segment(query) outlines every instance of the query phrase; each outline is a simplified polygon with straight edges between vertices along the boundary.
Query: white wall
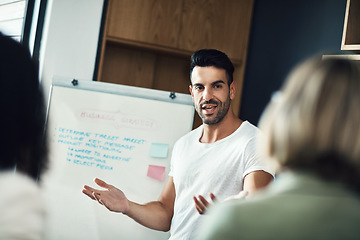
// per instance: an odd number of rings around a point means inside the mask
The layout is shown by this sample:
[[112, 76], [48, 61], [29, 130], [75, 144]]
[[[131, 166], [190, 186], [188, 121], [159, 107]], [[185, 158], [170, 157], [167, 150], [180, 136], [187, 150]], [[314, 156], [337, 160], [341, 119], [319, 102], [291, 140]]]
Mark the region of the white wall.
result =
[[40, 51], [40, 77], [44, 91], [45, 96], [47, 101], [53, 76], [62, 76], [84, 80], [92, 80], [95, 64], [101, 20], [103, 4], [104, 0], [48, 0]]
[[31, 24], [29, 40], [29, 49], [31, 53], [32, 56], [33, 54], [33, 53], [35, 42], [35, 37], [37, 28], [37, 24], [39, 16], [40, 4], [41, 0], [35, 0], [34, 5], [34, 10]]

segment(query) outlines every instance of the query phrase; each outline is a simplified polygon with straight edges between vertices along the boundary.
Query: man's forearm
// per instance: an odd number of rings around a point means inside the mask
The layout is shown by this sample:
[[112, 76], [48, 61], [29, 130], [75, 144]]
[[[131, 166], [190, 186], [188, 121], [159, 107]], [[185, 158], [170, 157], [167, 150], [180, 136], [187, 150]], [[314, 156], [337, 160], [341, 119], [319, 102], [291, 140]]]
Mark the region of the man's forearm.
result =
[[129, 201], [129, 208], [124, 214], [128, 216], [140, 224], [146, 227], [156, 230], [165, 231], [169, 231], [173, 214], [172, 210], [168, 209], [164, 204], [159, 201], [150, 202], [144, 205]]

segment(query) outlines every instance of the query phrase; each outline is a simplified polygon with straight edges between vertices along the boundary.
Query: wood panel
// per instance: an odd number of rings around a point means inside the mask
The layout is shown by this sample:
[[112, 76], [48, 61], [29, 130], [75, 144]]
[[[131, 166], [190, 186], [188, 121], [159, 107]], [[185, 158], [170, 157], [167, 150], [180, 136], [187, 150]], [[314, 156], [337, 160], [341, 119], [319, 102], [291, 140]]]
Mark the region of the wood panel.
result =
[[154, 77], [154, 71], [155, 67], [156, 55], [145, 51], [136, 50], [138, 49], [125, 48], [121, 46], [116, 46], [111, 44], [107, 44], [106, 47], [103, 61], [102, 72], [101, 76], [100, 81], [121, 84], [148, 88], [152, 88]]
[[246, 56], [246, 51], [248, 43], [251, 21], [253, 4], [253, 0], [184, 0], [184, 4], [182, 18], [182, 24], [179, 41], [179, 48], [181, 49], [193, 51], [203, 48], [214, 48], [226, 52], [231, 59], [244, 60]]
[[153, 88], [168, 91], [184, 93], [189, 94], [190, 76], [189, 72], [190, 58], [180, 58], [172, 56], [166, 55], [159, 55], [157, 61], [156, 60], [154, 83]]
[[360, 0], [348, 0], [347, 3], [345, 16], [343, 33], [341, 49], [342, 50], [357, 52], [357, 53], [360, 52]]
[[237, 89], [236, 93], [235, 98], [232, 103], [232, 107], [234, 112], [236, 116], [239, 116], [241, 103], [241, 99], [243, 86], [243, 78], [245, 70], [245, 65], [237, 66], [239, 65], [234, 65], [235, 69], [233, 77], [234, 80], [237, 84]]
[[111, 37], [123, 38], [125, 39], [176, 48], [178, 44], [178, 36], [180, 29], [180, 18], [182, 6], [182, 1], [154, 0], [114, 0], [109, 2], [109, 22], [107, 30], [107, 35]]

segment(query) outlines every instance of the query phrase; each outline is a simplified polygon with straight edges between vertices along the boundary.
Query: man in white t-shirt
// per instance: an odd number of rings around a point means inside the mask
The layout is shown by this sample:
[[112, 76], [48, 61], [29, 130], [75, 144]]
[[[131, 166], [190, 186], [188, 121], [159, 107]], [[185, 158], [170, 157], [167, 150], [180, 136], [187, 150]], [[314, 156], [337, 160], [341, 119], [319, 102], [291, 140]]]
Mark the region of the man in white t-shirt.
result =
[[193, 239], [203, 214], [209, 205], [209, 200], [205, 200], [208, 194], [212, 200], [218, 199], [222, 200], [243, 191], [250, 193], [267, 185], [273, 178], [271, 170], [258, 156], [255, 150], [256, 136], [259, 130], [248, 122], [239, 119], [232, 110], [231, 101], [235, 98], [236, 84], [233, 80], [234, 68], [229, 58], [222, 52], [212, 49], [202, 49], [192, 54], [190, 71], [191, 81], [190, 90], [196, 110], [203, 122], [201, 126], [179, 139], [176, 143], [172, 154], [171, 167], [168, 180], [157, 201], [144, 204], [138, 204], [127, 199], [123, 192], [99, 179], [95, 179], [95, 183], [107, 190], [98, 190], [85, 185], [82, 192], [102, 204], [110, 210], [116, 212], [120, 212], [130, 217], [139, 223], [147, 227], [158, 230], [171, 232], [171, 239]]

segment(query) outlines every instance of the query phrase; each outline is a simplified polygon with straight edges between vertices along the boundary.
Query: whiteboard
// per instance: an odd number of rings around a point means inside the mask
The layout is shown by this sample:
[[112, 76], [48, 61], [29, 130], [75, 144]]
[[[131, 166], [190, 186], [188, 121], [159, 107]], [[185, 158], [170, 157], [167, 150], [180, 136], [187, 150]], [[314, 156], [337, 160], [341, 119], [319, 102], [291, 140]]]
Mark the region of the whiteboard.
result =
[[169, 238], [169, 233], [161, 232], [145, 228], [128, 217], [120, 213], [114, 213], [84, 195], [81, 191], [84, 184], [99, 188], [93, 182], [93, 178], [97, 177], [121, 189], [130, 200], [141, 203], [157, 200], [168, 177], [172, 149], [176, 140], [191, 130], [194, 117], [194, 111], [191, 95], [92, 81], [80, 81], [67, 78], [55, 78], [52, 85], [48, 110], [47, 133], [49, 144], [49, 166], [42, 178], [44, 193], [48, 211], [47, 229], [45, 239], [52, 240], [59, 239], [85, 239], [90, 240], [107, 239], [154, 239], [159, 240]]

